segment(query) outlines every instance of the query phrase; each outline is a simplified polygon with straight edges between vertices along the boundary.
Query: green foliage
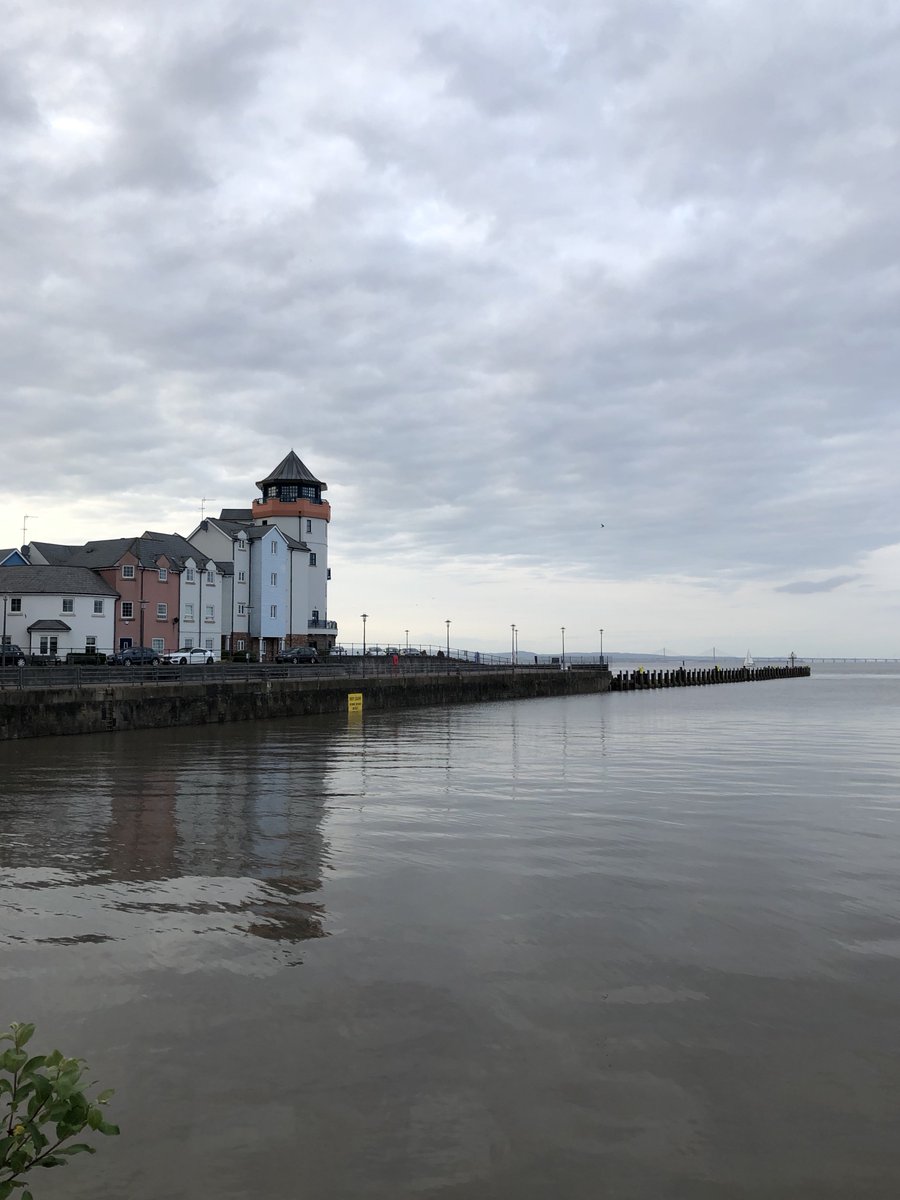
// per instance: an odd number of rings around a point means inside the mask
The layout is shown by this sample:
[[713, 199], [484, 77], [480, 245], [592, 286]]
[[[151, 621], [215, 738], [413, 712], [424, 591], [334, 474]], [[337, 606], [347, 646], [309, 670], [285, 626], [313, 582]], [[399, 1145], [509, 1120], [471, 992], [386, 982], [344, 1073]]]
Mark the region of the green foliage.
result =
[[12, 1044], [0, 1053], [0, 1200], [33, 1200], [29, 1185], [22, 1177], [35, 1168], [65, 1166], [73, 1155], [97, 1152], [89, 1143], [72, 1140], [85, 1131], [114, 1136], [119, 1133], [118, 1126], [107, 1122], [101, 1109], [111, 1097], [113, 1091], [103, 1091], [91, 1101], [83, 1089], [82, 1078], [87, 1068], [83, 1060], [64, 1057], [57, 1049], [46, 1055], [30, 1056], [25, 1047], [34, 1034], [35, 1025], [13, 1023], [8, 1033], [0, 1034], [0, 1043], [8, 1042]]

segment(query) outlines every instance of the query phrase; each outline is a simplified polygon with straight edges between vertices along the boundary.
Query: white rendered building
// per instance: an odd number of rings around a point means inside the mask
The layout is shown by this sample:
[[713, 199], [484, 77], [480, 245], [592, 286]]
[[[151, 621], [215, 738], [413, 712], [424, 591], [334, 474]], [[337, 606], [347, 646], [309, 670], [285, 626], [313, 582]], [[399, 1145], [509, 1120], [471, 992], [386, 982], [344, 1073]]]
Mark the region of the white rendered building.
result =
[[235, 652], [247, 651], [269, 659], [281, 649], [309, 643], [326, 653], [337, 639], [337, 624], [327, 618], [327, 585], [329, 576], [327, 546], [330, 505], [321, 496], [327, 485], [316, 479], [292, 450], [265, 479], [256, 483], [262, 494], [249, 509], [223, 509], [218, 518], [205, 518], [187, 539], [217, 563], [231, 580], [230, 636], [227, 611], [222, 618], [223, 649]]

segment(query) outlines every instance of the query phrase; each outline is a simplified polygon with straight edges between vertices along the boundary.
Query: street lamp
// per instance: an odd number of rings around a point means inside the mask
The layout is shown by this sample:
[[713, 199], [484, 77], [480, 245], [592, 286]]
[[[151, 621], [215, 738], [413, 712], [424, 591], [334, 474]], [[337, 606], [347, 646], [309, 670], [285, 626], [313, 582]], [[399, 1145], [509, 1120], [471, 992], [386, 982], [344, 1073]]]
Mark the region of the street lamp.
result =
[[603, 655], [603, 635], [604, 631], [602, 628], [599, 630], [600, 638], [600, 655], [602, 661]]
[[513, 668], [516, 666], [516, 625], [511, 623], [511, 660]]
[[409, 646], [409, 629], [405, 629], [406, 643], [406, 649], [408, 652]]
[[2, 636], [2, 642], [0, 642], [0, 646], [5, 648], [7, 641], [7, 616], [8, 594], [3, 594], [3, 613]]
[[447, 634], [446, 646], [446, 650], [448, 661], [450, 657], [450, 630], [451, 620], [447, 618], [445, 622]]
[[363, 625], [362, 634], [362, 655], [365, 656], [366, 650], [366, 622], [368, 617], [368, 613], [362, 613], [361, 617]]
[[564, 670], [565, 667], [565, 629], [564, 625], [561, 629], [561, 665]]

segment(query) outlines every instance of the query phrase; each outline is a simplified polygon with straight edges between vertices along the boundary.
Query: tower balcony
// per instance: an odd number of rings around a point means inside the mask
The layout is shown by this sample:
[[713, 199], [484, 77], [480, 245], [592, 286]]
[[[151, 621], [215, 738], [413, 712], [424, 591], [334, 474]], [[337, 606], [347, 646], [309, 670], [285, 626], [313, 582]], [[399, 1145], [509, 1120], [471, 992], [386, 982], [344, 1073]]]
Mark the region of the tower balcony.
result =
[[288, 501], [272, 498], [262, 498], [252, 501], [252, 515], [254, 519], [276, 520], [280, 517], [286, 518], [293, 517], [315, 518], [330, 521], [330, 504], [326, 501], [302, 497], [297, 499]]

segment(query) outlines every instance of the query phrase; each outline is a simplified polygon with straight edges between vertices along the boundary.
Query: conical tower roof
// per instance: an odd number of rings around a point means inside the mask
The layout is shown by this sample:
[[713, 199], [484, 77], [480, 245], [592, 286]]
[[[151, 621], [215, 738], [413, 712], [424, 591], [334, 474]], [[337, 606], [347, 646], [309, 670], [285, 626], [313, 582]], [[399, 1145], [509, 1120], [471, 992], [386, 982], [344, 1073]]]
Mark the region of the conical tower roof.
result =
[[283, 483], [302, 483], [318, 485], [322, 490], [327, 490], [327, 484], [317, 479], [308, 469], [292, 449], [285, 457], [270, 473], [265, 479], [257, 482], [256, 486], [262, 490], [268, 485]]

